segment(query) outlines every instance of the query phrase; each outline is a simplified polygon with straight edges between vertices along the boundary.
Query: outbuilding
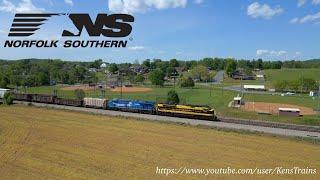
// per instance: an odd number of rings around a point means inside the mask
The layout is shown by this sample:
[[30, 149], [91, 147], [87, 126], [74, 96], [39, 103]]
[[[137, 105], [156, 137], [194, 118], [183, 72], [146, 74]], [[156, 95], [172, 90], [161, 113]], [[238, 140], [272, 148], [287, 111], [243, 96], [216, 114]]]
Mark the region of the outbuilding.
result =
[[263, 85], [244, 85], [244, 89], [246, 90], [253, 91], [266, 91], [265, 86]]
[[233, 100], [234, 106], [241, 106], [243, 104], [242, 97], [238, 96], [233, 98], [235, 99]]
[[311, 97], [315, 97], [319, 96], [319, 93], [312, 91], [310, 91], [309, 96]]
[[0, 98], [2, 99], [5, 93], [9, 91], [10, 91], [10, 89], [6, 89], [0, 88]]
[[300, 111], [301, 113], [300, 109], [294, 108], [279, 108], [279, 115], [282, 116], [293, 116], [297, 117], [300, 116]]

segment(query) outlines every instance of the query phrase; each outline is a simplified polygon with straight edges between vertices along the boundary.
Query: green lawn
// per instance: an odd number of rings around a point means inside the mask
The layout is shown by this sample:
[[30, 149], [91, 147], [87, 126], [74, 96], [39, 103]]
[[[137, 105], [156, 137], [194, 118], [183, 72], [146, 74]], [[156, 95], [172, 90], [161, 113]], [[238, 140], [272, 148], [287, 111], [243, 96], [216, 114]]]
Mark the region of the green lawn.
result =
[[[176, 88], [179, 95], [182, 103], [189, 104], [204, 104], [209, 105], [215, 108], [220, 116], [246, 118], [250, 119], [267, 120], [275, 121], [288, 122], [298, 124], [320, 125], [320, 116], [306, 116], [298, 118], [288, 117], [281, 117], [272, 115], [268, 116], [264, 115], [258, 115], [257, 113], [245, 112], [241, 110], [228, 108], [228, 104], [233, 98], [233, 97], [237, 96], [238, 92], [229, 91], [223, 90], [218, 87], [213, 87], [210, 91], [210, 88], [205, 86], [199, 86], [192, 89], [186, 89]], [[313, 100], [313, 99], [307, 96], [293, 96], [291, 97], [287, 96], [283, 97], [279, 96], [255, 94], [245, 94], [245, 100], [248, 101], [264, 102], [283, 103], [299, 105], [308, 107], [316, 109], [319, 101], [317, 99]], [[123, 93], [123, 98], [155, 101], [160, 102], [165, 102], [167, 92], [173, 87], [153, 87], [153, 92], [141, 93]], [[29, 88], [28, 91], [30, 93], [37, 93], [52, 94], [54, 87], [36, 87], [34, 88]], [[74, 98], [74, 94], [73, 91], [65, 91], [59, 90], [57, 94], [61, 97]], [[111, 99], [112, 98], [121, 98], [120, 93], [112, 92], [108, 90], [106, 92], [105, 98]], [[98, 90], [94, 91], [87, 91], [86, 93], [88, 97], [102, 97], [101, 91]]]
[[314, 79], [318, 81], [320, 80], [320, 69], [279, 69], [277, 70], [274, 69], [270, 70], [265, 70], [266, 80], [268, 85], [273, 85], [275, 82], [283, 80], [294, 80], [298, 79], [302, 77], [306, 78], [310, 78]]

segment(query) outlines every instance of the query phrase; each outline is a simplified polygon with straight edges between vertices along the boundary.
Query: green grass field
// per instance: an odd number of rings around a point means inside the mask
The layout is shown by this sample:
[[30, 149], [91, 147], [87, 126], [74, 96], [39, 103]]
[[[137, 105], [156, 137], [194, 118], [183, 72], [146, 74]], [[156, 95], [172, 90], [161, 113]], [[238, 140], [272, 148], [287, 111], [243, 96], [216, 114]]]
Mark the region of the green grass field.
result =
[[254, 179], [259, 178], [272, 179], [276, 178], [287, 179], [316, 179], [318, 175], [233, 175], [229, 176], [217, 175], [174, 175], [168, 176], [156, 174], [156, 167], [165, 168], [178, 168], [182, 167], [193, 168], [224, 168], [228, 167], [235, 168], [273, 168], [277, 167], [290, 168], [296, 167], [305, 168], [316, 168], [319, 175], [320, 165], [319, 144], [304, 141], [253, 134], [220, 131], [216, 130], [155, 122], [144, 121], [58, 110], [20, 106], [8, 106], [0, 105], [0, 179], [161, 179], [165, 178], [186, 179], [210, 178], [225, 179]]
[[270, 70], [265, 70], [265, 72], [267, 84], [272, 86], [272, 85], [278, 81], [285, 80], [296, 80], [302, 77], [306, 78], [310, 78], [320, 81], [320, 69], [279, 69], [277, 70], [274, 69]]
[[[238, 92], [229, 91], [223, 90], [218, 87], [213, 87], [210, 91], [210, 88], [205, 86], [197, 86], [196, 88], [186, 89], [176, 88], [179, 95], [182, 103], [187, 104], [200, 104], [209, 105], [213, 107], [217, 110], [219, 116], [232, 117], [237, 117], [250, 119], [275, 121], [299, 124], [316, 125], [320, 125], [320, 116], [305, 116], [296, 118], [292, 117], [281, 117], [273, 115], [265, 116], [267, 115], [259, 115], [256, 113], [243, 111], [241, 110], [228, 108], [228, 104], [233, 98], [233, 97], [237, 96]], [[254, 94], [245, 94], [245, 100], [248, 101], [265, 102], [282, 103], [299, 105], [308, 107], [316, 109], [319, 101], [317, 99], [313, 100], [313, 99], [307, 96], [291, 96], [293, 97], [285, 96], [286, 97], [268, 95]], [[152, 101], [163, 102], [166, 100], [166, 94], [173, 87], [165, 87], [161, 88], [157, 87], [153, 87], [153, 92], [137, 93], [123, 93], [123, 98], [131, 99], [148, 100]], [[30, 93], [37, 93], [52, 94], [54, 87], [36, 87], [34, 88], [29, 88], [28, 91]], [[65, 91], [59, 90], [58, 95], [62, 97], [74, 98], [74, 91]], [[106, 90], [105, 98], [111, 99], [112, 98], [120, 98], [120, 93], [113, 92]], [[97, 90], [98, 91], [86, 91], [88, 97], [102, 97], [101, 91]]]

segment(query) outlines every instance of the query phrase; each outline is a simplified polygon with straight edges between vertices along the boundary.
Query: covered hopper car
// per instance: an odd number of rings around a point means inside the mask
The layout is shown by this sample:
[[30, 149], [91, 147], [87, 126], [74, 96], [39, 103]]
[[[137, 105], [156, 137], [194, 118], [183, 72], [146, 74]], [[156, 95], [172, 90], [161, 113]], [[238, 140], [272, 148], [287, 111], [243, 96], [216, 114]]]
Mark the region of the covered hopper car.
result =
[[97, 108], [102, 109], [106, 109], [107, 107], [107, 99], [95, 98], [84, 98], [84, 106], [86, 107]]

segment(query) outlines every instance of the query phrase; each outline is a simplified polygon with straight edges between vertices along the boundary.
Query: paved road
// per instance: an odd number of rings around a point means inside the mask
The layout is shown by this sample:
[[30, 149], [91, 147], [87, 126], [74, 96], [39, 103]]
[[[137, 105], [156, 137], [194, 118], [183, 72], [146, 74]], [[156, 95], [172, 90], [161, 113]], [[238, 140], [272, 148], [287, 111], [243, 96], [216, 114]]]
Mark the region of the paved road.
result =
[[219, 84], [223, 81], [224, 77], [224, 71], [218, 71], [214, 78], [214, 82], [217, 84]]
[[[170, 122], [183, 123], [195, 126], [200, 125], [212, 127], [228, 129], [243, 130], [254, 132], [259, 132], [278, 135], [284, 136], [297, 137], [309, 137], [317, 139], [320, 139], [320, 133], [316, 132], [311, 132], [295, 130], [285, 129], [266, 127], [250, 125], [237, 124], [221, 122], [206, 121], [202, 120], [198, 120], [182, 118], [171, 117], [161, 116], [142, 114], [123, 112], [103, 110], [99, 109], [93, 109], [78, 107], [65, 106], [49, 104], [35, 103], [31, 103], [34, 105], [40, 107], [49, 107], [59, 109], [71, 110], [76, 111], [85, 112], [104, 115], [115, 116], [119, 116], [150, 120], [159, 121]], [[25, 104], [30, 104], [25, 102], [19, 102]]]

